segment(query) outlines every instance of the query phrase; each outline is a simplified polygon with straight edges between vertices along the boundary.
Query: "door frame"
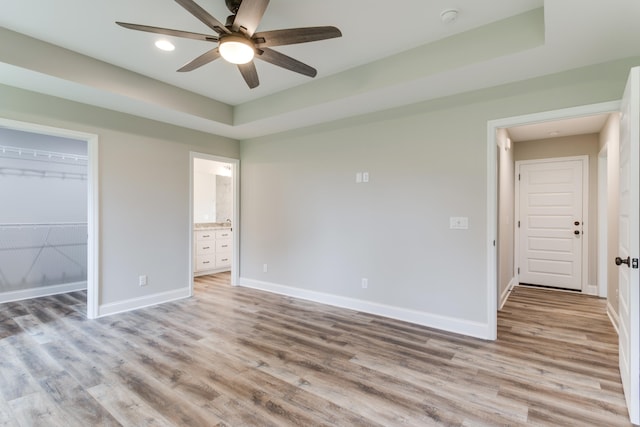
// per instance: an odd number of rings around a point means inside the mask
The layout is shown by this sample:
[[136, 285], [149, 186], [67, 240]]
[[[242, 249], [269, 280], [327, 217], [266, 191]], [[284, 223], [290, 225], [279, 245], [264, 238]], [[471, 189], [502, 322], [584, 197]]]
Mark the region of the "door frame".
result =
[[[576, 156], [553, 158], [515, 161], [515, 166], [514, 189], [515, 193], [514, 202], [514, 271], [516, 279], [516, 283], [519, 283], [519, 275], [518, 270], [521, 250], [520, 245], [520, 233], [517, 226], [520, 216], [520, 186], [518, 178], [521, 165], [556, 162], [571, 161], [582, 161], [582, 208], [583, 212], [582, 216], [583, 230], [585, 229], [584, 224], [590, 225], [588, 216], [589, 200], [589, 155]], [[581, 275], [580, 288], [581, 292], [595, 295], [594, 290], [589, 288], [587, 280], [588, 274], [589, 240], [589, 232], [583, 232], [582, 237], [581, 270]], [[594, 289], [598, 289], [594, 285]]]
[[198, 152], [190, 151], [189, 178], [189, 235], [188, 240], [189, 276], [188, 280], [189, 286], [189, 296], [193, 296], [194, 275], [194, 258], [195, 254], [193, 253], [194, 217], [193, 195], [194, 189], [194, 160], [199, 159], [226, 163], [231, 165], [232, 175], [233, 208], [232, 223], [232, 239], [233, 251], [231, 267], [231, 286], [238, 286], [239, 280], [240, 228], [239, 223], [240, 215], [239, 202], [240, 198], [239, 193], [239, 188], [240, 160]]
[[608, 181], [608, 143], [605, 143], [598, 155], [598, 201], [597, 205], [598, 225], [597, 269], [598, 285], [598, 291], [597, 295], [601, 298], [607, 298], [608, 262], [609, 257], [608, 252], [608, 200], [609, 196]]
[[15, 130], [59, 137], [75, 139], [87, 142], [87, 232], [88, 236], [87, 245], [87, 318], [94, 319], [98, 317], [100, 288], [99, 251], [100, 244], [99, 223], [99, 183], [98, 166], [99, 140], [98, 135], [79, 131], [7, 119], [0, 117], [0, 127]]
[[498, 228], [498, 209], [497, 150], [499, 138], [499, 129], [517, 126], [606, 113], [620, 112], [621, 101], [607, 102], [516, 116], [487, 121], [487, 238], [486, 242], [487, 264], [487, 272], [486, 283], [487, 291], [486, 304], [487, 326], [487, 340], [497, 340], [497, 302], [499, 297], [498, 292], [498, 260], [497, 256], [498, 242], [497, 232]]

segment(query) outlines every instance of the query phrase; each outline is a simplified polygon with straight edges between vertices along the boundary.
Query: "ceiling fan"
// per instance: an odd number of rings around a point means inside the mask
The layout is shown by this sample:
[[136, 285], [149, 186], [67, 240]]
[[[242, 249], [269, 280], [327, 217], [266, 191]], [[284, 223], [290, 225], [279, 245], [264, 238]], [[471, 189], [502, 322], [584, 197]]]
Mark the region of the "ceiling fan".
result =
[[257, 58], [283, 68], [314, 78], [317, 73], [316, 69], [293, 58], [271, 49], [271, 47], [303, 43], [334, 38], [343, 36], [338, 28], [329, 26], [283, 29], [260, 32], [256, 32], [270, 0], [224, 0], [231, 14], [224, 25], [192, 0], [174, 0], [181, 6], [218, 34], [217, 36], [158, 27], [120, 22], [115, 23], [121, 26], [130, 29], [178, 37], [218, 43], [217, 47], [208, 51], [181, 67], [178, 72], [192, 71], [221, 57], [232, 63], [237, 64], [239, 70], [250, 89], [259, 86], [259, 80], [253, 59]]

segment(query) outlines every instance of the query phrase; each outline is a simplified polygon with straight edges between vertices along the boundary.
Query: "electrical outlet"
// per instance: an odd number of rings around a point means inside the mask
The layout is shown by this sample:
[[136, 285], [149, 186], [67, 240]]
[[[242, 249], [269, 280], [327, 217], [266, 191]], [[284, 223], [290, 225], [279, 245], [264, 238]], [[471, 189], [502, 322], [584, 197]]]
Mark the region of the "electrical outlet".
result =
[[139, 286], [147, 286], [148, 282], [148, 280], [147, 275], [140, 275], [139, 278]]
[[362, 278], [361, 283], [361, 285], [363, 289], [367, 289], [368, 287], [368, 279], [366, 278]]
[[467, 217], [450, 217], [450, 229], [468, 229], [469, 227], [469, 218]]
[[266, 273], [268, 272], [268, 266], [265, 262], [265, 264], [263, 264], [263, 272]]

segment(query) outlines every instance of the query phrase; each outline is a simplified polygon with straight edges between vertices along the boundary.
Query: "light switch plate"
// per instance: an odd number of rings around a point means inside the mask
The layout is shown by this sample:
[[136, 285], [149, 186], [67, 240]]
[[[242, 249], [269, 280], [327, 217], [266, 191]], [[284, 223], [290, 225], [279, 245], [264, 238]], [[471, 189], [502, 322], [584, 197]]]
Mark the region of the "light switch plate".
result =
[[450, 229], [468, 229], [469, 227], [469, 218], [467, 217], [450, 217]]

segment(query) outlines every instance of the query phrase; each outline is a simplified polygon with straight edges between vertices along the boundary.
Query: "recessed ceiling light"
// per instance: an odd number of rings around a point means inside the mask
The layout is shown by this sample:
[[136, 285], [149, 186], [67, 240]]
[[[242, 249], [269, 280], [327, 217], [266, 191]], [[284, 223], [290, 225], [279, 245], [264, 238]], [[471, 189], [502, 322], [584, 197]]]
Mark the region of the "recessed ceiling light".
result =
[[163, 50], [164, 51], [171, 51], [175, 50], [175, 47], [170, 41], [162, 39], [155, 42], [155, 46], [159, 49]]
[[450, 24], [456, 21], [459, 13], [459, 11], [455, 9], [449, 9], [442, 11], [440, 15], [441, 21], [445, 24]]

